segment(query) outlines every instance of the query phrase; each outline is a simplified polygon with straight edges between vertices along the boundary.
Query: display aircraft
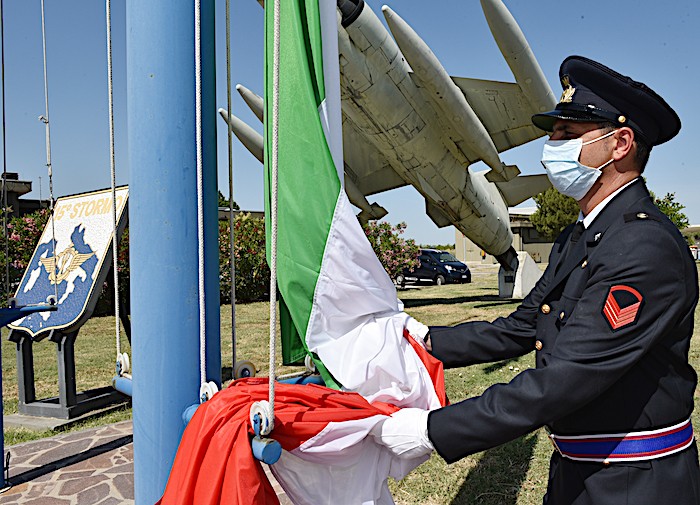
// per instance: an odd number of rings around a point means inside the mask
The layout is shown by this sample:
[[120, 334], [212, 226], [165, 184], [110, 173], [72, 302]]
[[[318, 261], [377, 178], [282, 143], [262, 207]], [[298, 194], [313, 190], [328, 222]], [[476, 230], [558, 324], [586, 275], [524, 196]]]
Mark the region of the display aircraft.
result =
[[[339, 49], [344, 161], [344, 186], [350, 201], [361, 211], [358, 216], [361, 222], [384, 217], [388, 212], [377, 203], [369, 203], [367, 196], [411, 184], [425, 198], [427, 214], [438, 227], [453, 225], [487, 253], [495, 256], [506, 271], [516, 271], [518, 263], [509, 222], [508, 207], [517, 205], [550, 187], [546, 175], [521, 175], [518, 167], [501, 162], [499, 153], [543, 136], [544, 132], [533, 126], [530, 119], [533, 114], [555, 108], [556, 100], [520, 28], [501, 0], [481, 0], [482, 9], [492, 33], [515, 78], [515, 83], [500, 82], [450, 76], [432, 51], [407, 22], [386, 5], [381, 9], [391, 34], [364, 0], [337, 0], [339, 27]], [[219, 110], [235, 134], [251, 153], [263, 161], [263, 137], [238, 118]], [[263, 120], [263, 99], [242, 85], [237, 85], [239, 93], [259, 119]], [[490, 168], [476, 173], [469, 166], [481, 160]]]

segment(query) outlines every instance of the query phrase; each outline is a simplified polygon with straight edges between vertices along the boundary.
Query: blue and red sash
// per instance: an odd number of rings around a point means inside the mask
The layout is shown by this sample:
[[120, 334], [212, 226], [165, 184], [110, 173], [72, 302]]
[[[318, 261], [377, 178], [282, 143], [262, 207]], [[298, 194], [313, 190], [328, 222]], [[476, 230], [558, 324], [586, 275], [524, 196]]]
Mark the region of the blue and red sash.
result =
[[554, 446], [562, 456], [573, 460], [610, 463], [620, 461], [637, 461], [660, 458], [683, 450], [693, 444], [694, 434], [690, 419], [667, 428], [648, 431], [612, 434], [563, 436], [553, 434], [549, 435]]

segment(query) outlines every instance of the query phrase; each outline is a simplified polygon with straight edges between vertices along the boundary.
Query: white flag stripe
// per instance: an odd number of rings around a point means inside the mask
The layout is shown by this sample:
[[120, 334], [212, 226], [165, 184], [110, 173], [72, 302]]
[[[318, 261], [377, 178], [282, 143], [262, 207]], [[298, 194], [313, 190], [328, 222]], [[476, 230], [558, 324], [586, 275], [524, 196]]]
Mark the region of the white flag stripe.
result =
[[323, 108], [322, 119], [324, 115], [327, 121], [322, 120], [323, 124], [330, 127], [324, 129], [337, 173], [342, 187], [344, 183], [344, 172], [342, 126], [342, 119], [340, 93], [340, 77], [338, 43], [338, 14], [335, 0], [319, 0], [319, 13], [321, 29], [325, 97], [319, 109]]

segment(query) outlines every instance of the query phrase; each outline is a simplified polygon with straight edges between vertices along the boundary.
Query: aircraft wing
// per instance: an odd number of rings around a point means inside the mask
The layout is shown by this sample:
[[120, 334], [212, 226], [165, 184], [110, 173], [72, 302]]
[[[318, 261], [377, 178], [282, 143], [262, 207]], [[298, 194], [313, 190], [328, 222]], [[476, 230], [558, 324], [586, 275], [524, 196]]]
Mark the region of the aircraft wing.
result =
[[533, 125], [531, 119], [533, 108], [518, 84], [458, 77], [452, 77], [453, 82], [458, 86], [492, 138], [495, 146], [499, 153], [543, 136], [544, 132]]

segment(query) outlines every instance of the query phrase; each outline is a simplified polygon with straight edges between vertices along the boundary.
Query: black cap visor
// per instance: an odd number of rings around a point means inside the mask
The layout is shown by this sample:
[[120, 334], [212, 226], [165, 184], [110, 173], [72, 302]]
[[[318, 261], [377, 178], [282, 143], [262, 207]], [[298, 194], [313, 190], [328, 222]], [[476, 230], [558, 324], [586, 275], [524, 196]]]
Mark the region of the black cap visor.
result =
[[[555, 110], [548, 112], [533, 115], [531, 119], [532, 123], [537, 127], [548, 132], [553, 132], [554, 123], [559, 119], [580, 122], [592, 122], [594, 123], [607, 122], [613, 123], [619, 127], [626, 126], [632, 128], [636, 135], [649, 144], [649, 140], [641, 134], [641, 130], [638, 125], [615, 112], [605, 110], [597, 108], [591, 105], [585, 105], [569, 103], [567, 104], [559, 104]], [[622, 123], [619, 119], [623, 119]]]
[[552, 111], [533, 115], [531, 119], [532, 123], [538, 128], [547, 132], [552, 132], [556, 120], [560, 119], [581, 122], [595, 122], [606, 121], [606, 119], [600, 117], [592, 114], [586, 111], [566, 110], [554, 110]]

